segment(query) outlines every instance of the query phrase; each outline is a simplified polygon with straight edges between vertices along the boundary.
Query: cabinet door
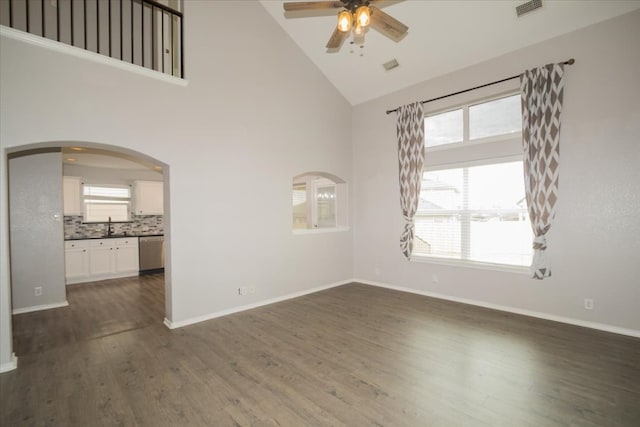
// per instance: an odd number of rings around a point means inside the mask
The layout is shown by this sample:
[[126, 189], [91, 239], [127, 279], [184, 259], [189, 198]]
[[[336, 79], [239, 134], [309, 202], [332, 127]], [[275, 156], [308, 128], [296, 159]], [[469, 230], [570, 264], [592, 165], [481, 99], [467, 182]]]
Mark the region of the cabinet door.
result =
[[108, 239], [91, 241], [90, 254], [90, 272], [91, 276], [109, 275], [115, 271], [114, 252], [113, 244]]
[[89, 260], [88, 245], [83, 242], [79, 243], [73, 242], [65, 242], [65, 277], [67, 283], [72, 283], [80, 281], [89, 277], [90, 273], [89, 268]]
[[163, 215], [163, 182], [149, 181], [136, 181], [135, 186], [135, 199], [136, 203], [135, 213], [138, 215]]
[[82, 215], [81, 194], [81, 179], [78, 177], [63, 176], [63, 211], [64, 215]]
[[115, 264], [116, 272], [120, 273], [127, 272], [135, 272], [139, 271], [139, 262], [138, 243], [137, 238], [131, 239], [126, 238], [124, 239], [116, 239], [115, 248]]

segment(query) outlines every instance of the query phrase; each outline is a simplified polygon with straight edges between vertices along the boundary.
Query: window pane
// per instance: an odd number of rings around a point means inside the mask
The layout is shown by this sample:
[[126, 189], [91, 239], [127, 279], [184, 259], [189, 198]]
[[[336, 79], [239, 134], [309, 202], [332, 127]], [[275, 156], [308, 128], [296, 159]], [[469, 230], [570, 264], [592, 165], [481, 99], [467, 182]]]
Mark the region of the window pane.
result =
[[124, 198], [130, 198], [130, 188], [126, 187], [115, 187], [99, 186], [83, 185], [83, 195], [88, 196], [101, 197]]
[[316, 196], [317, 202], [317, 223], [318, 228], [327, 228], [336, 227], [336, 200], [335, 185], [329, 185], [325, 186], [321, 186], [317, 187], [317, 192]]
[[469, 209], [487, 210], [498, 209], [521, 209], [525, 207], [525, 200], [524, 177], [522, 163], [521, 161], [479, 166], [468, 168], [468, 183], [469, 187], [468, 196], [468, 203]]
[[307, 196], [306, 185], [303, 184], [299, 185], [293, 185], [293, 229], [303, 229], [307, 228]]
[[85, 215], [84, 222], [107, 222], [111, 217], [111, 221], [129, 221], [129, 203], [105, 203], [85, 202]]
[[521, 120], [522, 120], [520, 98], [520, 94], [507, 97], [475, 105], [469, 106], [469, 131], [471, 140], [491, 136], [520, 132], [522, 127]]
[[420, 201], [418, 209], [419, 212], [428, 211], [428, 212], [458, 210], [463, 208], [463, 168], [426, 172], [423, 175], [423, 179], [421, 188]]
[[432, 147], [445, 144], [459, 142], [463, 141], [463, 110], [459, 109], [431, 116], [425, 118], [425, 141], [426, 147]]
[[532, 253], [532, 233], [528, 218], [525, 200], [522, 161], [427, 172], [423, 174], [422, 190], [415, 222], [414, 254], [429, 255], [457, 259], [512, 265], [530, 265]]

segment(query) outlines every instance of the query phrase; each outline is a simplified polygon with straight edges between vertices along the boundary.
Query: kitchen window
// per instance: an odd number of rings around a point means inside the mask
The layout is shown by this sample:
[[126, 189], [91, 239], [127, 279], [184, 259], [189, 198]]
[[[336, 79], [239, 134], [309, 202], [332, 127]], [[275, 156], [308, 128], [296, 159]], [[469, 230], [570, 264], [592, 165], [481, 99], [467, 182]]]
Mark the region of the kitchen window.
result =
[[130, 221], [131, 203], [131, 188], [127, 186], [103, 185], [93, 185], [83, 184], [83, 198], [84, 222], [117, 222]]
[[437, 111], [425, 117], [425, 167], [417, 212], [414, 218], [415, 232], [412, 259], [478, 266], [516, 268], [529, 266], [532, 258], [532, 233], [526, 205], [521, 147], [521, 130], [520, 97], [516, 94], [470, 103], [444, 111]]

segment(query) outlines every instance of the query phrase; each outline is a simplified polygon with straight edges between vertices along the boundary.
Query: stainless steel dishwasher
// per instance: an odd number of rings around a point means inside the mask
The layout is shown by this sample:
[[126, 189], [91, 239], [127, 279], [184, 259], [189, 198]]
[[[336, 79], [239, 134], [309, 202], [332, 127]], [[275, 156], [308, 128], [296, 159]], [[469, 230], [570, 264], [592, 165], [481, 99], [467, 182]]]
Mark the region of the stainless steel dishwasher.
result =
[[139, 237], [139, 266], [140, 274], [146, 274], [164, 271], [164, 236], [145, 236], [143, 237]]

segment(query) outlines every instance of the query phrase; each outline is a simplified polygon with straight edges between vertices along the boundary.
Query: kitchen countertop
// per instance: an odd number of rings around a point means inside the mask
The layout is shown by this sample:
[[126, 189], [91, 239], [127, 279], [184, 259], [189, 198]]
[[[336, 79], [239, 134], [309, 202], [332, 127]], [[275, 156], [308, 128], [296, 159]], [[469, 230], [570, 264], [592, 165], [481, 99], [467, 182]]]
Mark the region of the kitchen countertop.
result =
[[85, 240], [105, 239], [116, 238], [125, 238], [129, 237], [134, 238], [143, 237], [160, 236], [164, 236], [164, 234], [125, 234], [127, 235], [120, 234], [108, 236], [92, 237], [75, 237], [65, 238], [64, 241]]

